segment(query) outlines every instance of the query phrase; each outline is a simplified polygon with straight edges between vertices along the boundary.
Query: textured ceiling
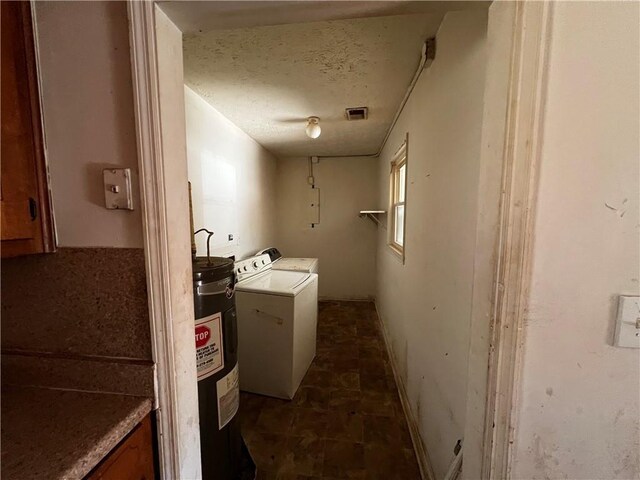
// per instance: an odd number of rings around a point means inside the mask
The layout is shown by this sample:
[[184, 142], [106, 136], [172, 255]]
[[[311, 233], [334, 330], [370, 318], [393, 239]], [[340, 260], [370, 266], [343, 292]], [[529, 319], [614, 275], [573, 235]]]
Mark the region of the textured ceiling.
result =
[[[367, 154], [377, 152], [419, 62], [422, 45], [425, 39], [434, 36], [444, 13], [433, 13], [365, 18], [214, 31], [184, 35], [185, 82], [230, 120], [277, 156], [344, 155]], [[313, 141], [305, 135], [306, 117], [314, 115], [321, 118], [322, 135]], [[348, 122], [344, 115], [345, 107], [369, 106], [369, 120]]]

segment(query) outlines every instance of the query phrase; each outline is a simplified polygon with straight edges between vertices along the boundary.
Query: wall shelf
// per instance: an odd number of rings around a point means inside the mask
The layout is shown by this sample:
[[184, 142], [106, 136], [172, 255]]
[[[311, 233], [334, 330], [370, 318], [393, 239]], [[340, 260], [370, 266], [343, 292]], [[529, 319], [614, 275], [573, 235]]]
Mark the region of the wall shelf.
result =
[[366, 217], [373, 221], [378, 225], [382, 225], [378, 215], [382, 215], [386, 214], [386, 211], [382, 210], [361, 210], [358, 215], [362, 218]]

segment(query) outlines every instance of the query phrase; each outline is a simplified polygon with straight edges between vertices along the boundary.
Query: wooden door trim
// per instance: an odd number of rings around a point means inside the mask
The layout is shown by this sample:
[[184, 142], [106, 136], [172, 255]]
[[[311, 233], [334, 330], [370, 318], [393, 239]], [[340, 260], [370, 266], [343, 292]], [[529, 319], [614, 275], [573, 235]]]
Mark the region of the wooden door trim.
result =
[[526, 311], [531, 273], [532, 241], [544, 112], [553, 2], [517, 2], [516, 6], [503, 155], [503, 165], [497, 253], [492, 309], [482, 466], [482, 479], [510, 479], [513, 456], [513, 446], [517, 424], [516, 408], [521, 377], [521, 366], [524, 342], [522, 329]]

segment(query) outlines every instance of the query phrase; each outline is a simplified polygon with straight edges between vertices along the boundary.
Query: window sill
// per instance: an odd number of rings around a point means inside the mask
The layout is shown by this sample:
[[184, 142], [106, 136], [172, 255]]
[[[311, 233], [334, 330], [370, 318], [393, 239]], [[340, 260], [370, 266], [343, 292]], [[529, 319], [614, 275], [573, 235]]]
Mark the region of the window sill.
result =
[[392, 253], [397, 259], [401, 261], [404, 266], [405, 260], [404, 250], [397, 247], [393, 244], [389, 243], [387, 245]]

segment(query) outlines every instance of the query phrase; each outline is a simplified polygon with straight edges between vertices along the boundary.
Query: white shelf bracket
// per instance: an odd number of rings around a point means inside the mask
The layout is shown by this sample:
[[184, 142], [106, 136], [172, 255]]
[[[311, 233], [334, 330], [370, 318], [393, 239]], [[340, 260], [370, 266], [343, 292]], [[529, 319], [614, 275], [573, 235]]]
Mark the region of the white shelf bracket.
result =
[[382, 215], [387, 213], [383, 210], [363, 210], [359, 212], [359, 216], [362, 218], [368, 218], [378, 225], [379, 227], [381, 224], [381, 222], [378, 216], [378, 215]]

